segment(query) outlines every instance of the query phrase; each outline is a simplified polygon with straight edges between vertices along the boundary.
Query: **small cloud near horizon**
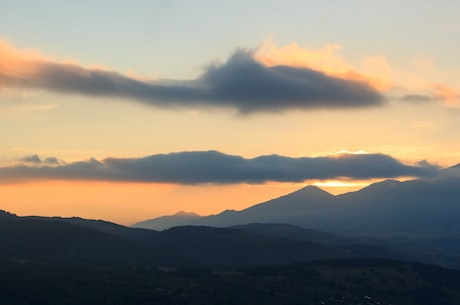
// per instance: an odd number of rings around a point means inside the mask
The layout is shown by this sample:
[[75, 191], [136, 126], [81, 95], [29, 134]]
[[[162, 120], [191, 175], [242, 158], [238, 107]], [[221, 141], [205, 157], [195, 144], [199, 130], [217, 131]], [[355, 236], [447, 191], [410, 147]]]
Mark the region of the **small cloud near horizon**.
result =
[[36, 154], [33, 155], [25, 156], [19, 159], [19, 161], [26, 163], [39, 164], [46, 164], [50, 165], [62, 163], [55, 157], [47, 157], [44, 159], [40, 158], [40, 156]]

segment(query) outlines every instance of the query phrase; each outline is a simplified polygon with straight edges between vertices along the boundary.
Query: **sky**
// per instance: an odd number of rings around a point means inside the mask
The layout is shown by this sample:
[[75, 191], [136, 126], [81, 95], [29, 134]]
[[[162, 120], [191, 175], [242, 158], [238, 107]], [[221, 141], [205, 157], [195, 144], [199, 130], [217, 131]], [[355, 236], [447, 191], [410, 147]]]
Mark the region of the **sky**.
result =
[[109, 220], [126, 225], [179, 211], [193, 211], [201, 215], [215, 214], [227, 209], [241, 210], [254, 204], [283, 195], [310, 184], [317, 185], [334, 194], [356, 190], [379, 180], [426, 178], [436, 176], [440, 169], [460, 163], [460, 40], [460, 2], [456, 1], [293, 1], [49, 1], [0, 0], [0, 208], [19, 215], [70, 216]]

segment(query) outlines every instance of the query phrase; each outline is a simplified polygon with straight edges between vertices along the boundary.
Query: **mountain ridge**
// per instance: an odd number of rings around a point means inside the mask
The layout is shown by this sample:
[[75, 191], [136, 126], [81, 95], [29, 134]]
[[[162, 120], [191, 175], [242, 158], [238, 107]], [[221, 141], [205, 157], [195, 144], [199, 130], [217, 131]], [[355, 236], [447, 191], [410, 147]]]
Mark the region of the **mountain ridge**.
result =
[[215, 215], [201, 217], [188, 222], [179, 223], [181, 225], [203, 225], [217, 227], [229, 227], [254, 223], [295, 225], [307, 229], [312, 229], [370, 242], [375, 245], [379, 244], [397, 248], [424, 261], [434, 261], [438, 264], [451, 267], [460, 268], [460, 199], [460, 178], [452, 169], [442, 170], [439, 176], [432, 178], [423, 178], [404, 181], [389, 179], [372, 184], [360, 190], [335, 196], [319, 190], [315, 187], [306, 187], [289, 194], [257, 204], [241, 211], [228, 211]]
[[[93, 220], [74, 217], [69, 218], [30, 216], [21, 217], [12, 215], [10, 219], [0, 219], [0, 245], [2, 249], [0, 261], [18, 261], [80, 263], [125, 264], [165, 266], [205, 266], [210, 267], [223, 266], [254, 266], [263, 264], [274, 265], [329, 258], [334, 259], [369, 256], [366, 252], [359, 249], [354, 249], [338, 244], [330, 244], [302, 239], [291, 239], [273, 234], [255, 234], [246, 231], [229, 228], [217, 228], [205, 226], [189, 226], [175, 227], [159, 232], [151, 230], [130, 228], [98, 220]], [[113, 225], [117, 230], [111, 230]]]
[[[445, 231], [449, 226], [460, 227], [460, 203], [455, 199], [460, 198], [460, 179], [455, 177], [445, 177], [441, 179], [417, 179], [405, 181], [390, 179], [374, 183], [357, 191], [347, 193], [339, 195], [333, 195], [315, 186], [307, 186], [293, 192], [249, 207], [239, 211], [227, 210], [215, 215], [187, 218], [178, 218], [173, 215], [148, 220], [149, 224], [154, 224], [158, 219], [167, 220], [175, 225], [205, 225], [223, 227], [253, 223], [279, 223], [290, 224], [306, 228], [339, 233], [344, 231], [349, 232], [368, 229], [373, 230], [416, 231], [426, 223], [428, 230]], [[141, 225], [146, 221], [132, 225], [136, 227], [153, 228]], [[158, 224], [155, 229], [159, 230], [169, 228]]]

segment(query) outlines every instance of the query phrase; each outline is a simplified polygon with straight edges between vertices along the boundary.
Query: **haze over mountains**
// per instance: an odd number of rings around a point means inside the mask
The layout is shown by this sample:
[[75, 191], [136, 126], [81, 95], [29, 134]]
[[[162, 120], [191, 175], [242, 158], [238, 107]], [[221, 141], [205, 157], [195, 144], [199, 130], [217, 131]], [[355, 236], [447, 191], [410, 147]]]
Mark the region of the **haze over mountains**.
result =
[[373, 184], [358, 191], [335, 196], [315, 186], [308, 186], [297, 191], [269, 201], [255, 205], [241, 211], [228, 210], [216, 215], [200, 217], [192, 213], [180, 213], [175, 215], [158, 218], [137, 223], [133, 227], [161, 230], [170, 227], [180, 225], [202, 225], [222, 227], [252, 223], [282, 223], [343, 234], [363, 234], [383, 232], [400, 232], [433, 233], [459, 232], [460, 226], [460, 166], [459, 165], [443, 170], [440, 176], [432, 179], [420, 179], [402, 182], [394, 180], [387, 180]]
[[[384, 246], [418, 260], [458, 268], [460, 265], [460, 164], [441, 171], [440, 175], [435, 178], [405, 181], [387, 180], [373, 184], [358, 191], [335, 196], [315, 186], [308, 186], [287, 195], [261, 203], [240, 211], [228, 210], [216, 215], [200, 217], [192, 213], [181, 213], [137, 223], [133, 227], [160, 230], [179, 225], [201, 225], [217, 227], [230, 227], [237, 228], [242, 225], [252, 224], [281, 224], [298, 226], [304, 229], [323, 231], [377, 245]], [[278, 227], [275, 234], [272, 229], [264, 228], [259, 231], [252, 225], [250, 231], [246, 225], [245, 230], [252, 233], [281, 236], [283, 230]], [[291, 228], [290, 239], [302, 235]], [[368, 250], [378, 256], [379, 252], [388, 254], [386, 250]]]

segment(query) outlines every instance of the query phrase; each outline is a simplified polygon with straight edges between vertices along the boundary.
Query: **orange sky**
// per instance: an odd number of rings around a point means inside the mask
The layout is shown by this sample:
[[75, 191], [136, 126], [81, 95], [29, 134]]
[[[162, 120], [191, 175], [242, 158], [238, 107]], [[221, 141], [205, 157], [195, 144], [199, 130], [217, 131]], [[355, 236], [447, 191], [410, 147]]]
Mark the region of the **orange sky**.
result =
[[[106, 219], [123, 224], [129, 224], [149, 218], [172, 214], [181, 210], [196, 212], [201, 215], [205, 215], [218, 213], [230, 207], [234, 209], [242, 209], [257, 203], [280, 196], [300, 188], [301, 184], [236, 185], [232, 186], [180, 186], [172, 184], [113, 183], [99, 182], [76, 182], [48, 181], [0, 185], [0, 191], [2, 195], [2, 209], [21, 215], [41, 215], [71, 217], [76, 216], [93, 219]], [[240, 195], [244, 192], [244, 197]]]

